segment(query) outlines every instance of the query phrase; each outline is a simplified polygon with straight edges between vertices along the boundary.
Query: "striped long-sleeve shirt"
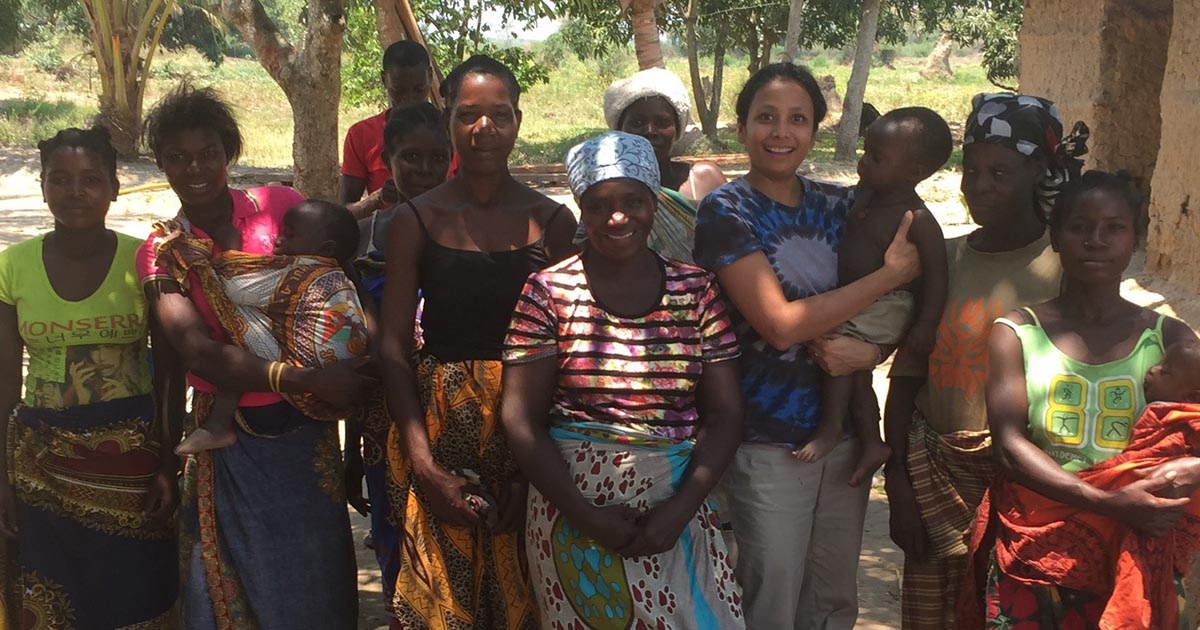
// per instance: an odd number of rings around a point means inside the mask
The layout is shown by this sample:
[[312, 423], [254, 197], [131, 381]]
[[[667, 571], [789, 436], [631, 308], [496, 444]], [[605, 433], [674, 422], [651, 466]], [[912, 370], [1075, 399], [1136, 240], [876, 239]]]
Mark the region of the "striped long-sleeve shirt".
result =
[[565, 420], [629, 425], [672, 439], [688, 439], [694, 436], [698, 415], [695, 392], [705, 365], [738, 357], [740, 353], [724, 301], [720, 295], [714, 275], [699, 268], [660, 258], [664, 280], [658, 303], [650, 311], [631, 318], [614, 314], [591, 293], [581, 258], [577, 255], [530, 277], [518, 301], [506, 339], [504, 361], [509, 364], [529, 362], [554, 356], [558, 366], [557, 385], [553, 400], [552, 417]]

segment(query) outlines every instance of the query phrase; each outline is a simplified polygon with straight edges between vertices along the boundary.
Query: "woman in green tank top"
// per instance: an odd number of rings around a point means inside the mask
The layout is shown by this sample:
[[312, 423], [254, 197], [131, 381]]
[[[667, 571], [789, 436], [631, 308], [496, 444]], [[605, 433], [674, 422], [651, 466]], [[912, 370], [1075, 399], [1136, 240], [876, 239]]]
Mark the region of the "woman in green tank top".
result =
[[[1120, 282], [1137, 244], [1139, 198], [1128, 179], [1093, 170], [1063, 193], [1050, 216], [1051, 241], [1060, 255], [1065, 279], [1059, 296], [1049, 302], [1010, 313], [993, 327], [989, 341], [989, 374], [986, 389], [988, 420], [1000, 465], [1008, 479], [1062, 503], [1108, 516], [1144, 535], [1159, 535], [1169, 530], [1181, 514], [1183, 500], [1156, 497], [1170, 483], [1156, 476], [1110, 492], [1090, 486], [1073, 473], [1118, 454], [1128, 444], [1132, 428], [1146, 403], [1142, 385], [1147, 370], [1162, 359], [1164, 347], [1196, 336], [1185, 324], [1122, 299]], [[1056, 585], [1034, 586], [1007, 576], [993, 554], [984, 596], [987, 627], [1072, 628], [1096, 627], [1109, 595], [1074, 591]], [[1171, 462], [1188, 484], [1200, 483], [1200, 458]]]

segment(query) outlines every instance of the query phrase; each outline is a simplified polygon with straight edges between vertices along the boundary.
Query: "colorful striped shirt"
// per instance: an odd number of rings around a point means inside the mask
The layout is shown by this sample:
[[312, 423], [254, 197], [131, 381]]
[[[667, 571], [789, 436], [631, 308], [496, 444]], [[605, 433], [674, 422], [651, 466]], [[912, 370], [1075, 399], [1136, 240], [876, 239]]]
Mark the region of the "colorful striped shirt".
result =
[[504, 362], [514, 365], [556, 356], [559, 373], [550, 416], [563, 420], [626, 425], [673, 439], [692, 439], [698, 418], [695, 393], [705, 365], [739, 357], [738, 344], [714, 275], [699, 268], [659, 257], [664, 279], [659, 301], [650, 311], [632, 318], [614, 314], [592, 295], [581, 256], [575, 256], [530, 277], [518, 301], [505, 342]]

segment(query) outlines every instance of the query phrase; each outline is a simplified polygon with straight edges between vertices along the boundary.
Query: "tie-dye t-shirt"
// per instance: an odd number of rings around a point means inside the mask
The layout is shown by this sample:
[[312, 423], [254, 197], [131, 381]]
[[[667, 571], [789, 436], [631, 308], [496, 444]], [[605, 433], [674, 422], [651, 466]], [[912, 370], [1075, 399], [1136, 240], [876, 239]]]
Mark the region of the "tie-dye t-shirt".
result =
[[556, 356], [559, 375], [551, 410], [552, 417], [569, 421], [619, 424], [674, 439], [694, 438], [698, 414], [695, 391], [705, 365], [738, 357], [738, 345], [713, 275], [699, 268], [660, 258], [664, 280], [659, 302], [648, 312], [630, 317], [614, 314], [591, 293], [581, 257], [577, 255], [529, 277], [518, 301], [505, 342], [504, 362], [513, 365]]
[[[698, 210], [694, 255], [696, 263], [714, 272], [754, 252], [764, 252], [788, 300], [798, 300], [828, 291], [838, 286], [836, 250], [853, 197], [851, 188], [802, 179], [805, 193], [801, 207], [787, 206], [752, 188], [742, 177], [708, 194]], [[820, 418], [822, 372], [802, 344], [780, 351], [773, 348], [731, 306], [732, 318], [742, 351], [740, 366], [745, 409], [745, 442], [800, 444], [816, 429]]]

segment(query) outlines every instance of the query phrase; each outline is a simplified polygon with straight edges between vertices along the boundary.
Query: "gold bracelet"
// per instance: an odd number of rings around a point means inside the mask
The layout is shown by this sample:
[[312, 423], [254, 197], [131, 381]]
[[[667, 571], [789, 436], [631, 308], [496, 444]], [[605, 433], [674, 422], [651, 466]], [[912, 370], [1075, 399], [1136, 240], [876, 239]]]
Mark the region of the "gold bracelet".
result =
[[272, 361], [268, 370], [268, 380], [269, 386], [272, 392], [279, 393], [279, 376], [281, 373], [283, 364], [277, 361]]
[[286, 369], [289, 365], [285, 362], [280, 362], [278, 370], [276, 374], [275, 383], [275, 392], [281, 394], [283, 393], [281, 388], [282, 382], [282, 377]]

